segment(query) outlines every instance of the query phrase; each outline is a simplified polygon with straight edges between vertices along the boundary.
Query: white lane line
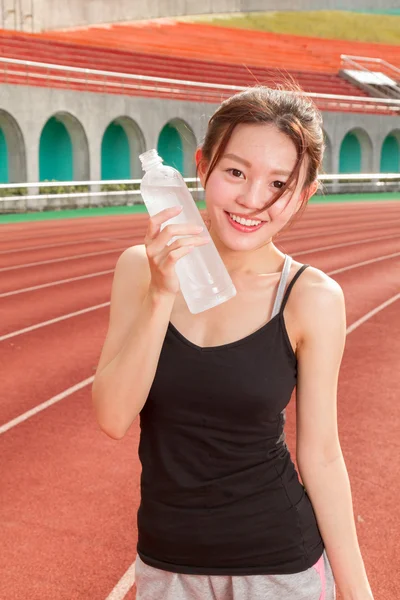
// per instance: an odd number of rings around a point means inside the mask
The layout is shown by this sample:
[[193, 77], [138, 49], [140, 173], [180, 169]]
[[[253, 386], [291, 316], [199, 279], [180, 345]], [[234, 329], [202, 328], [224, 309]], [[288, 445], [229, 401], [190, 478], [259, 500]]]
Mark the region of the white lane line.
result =
[[108, 302], [97, 305], [58, 317], [44, 322], [38, 323], [22, 329], [0, 336], [0, 342], [35, 330], [56, 323], [78, 316], [109, 306], [111, 302]]
[[[33, 267], [79, 259], [96, 256], [99, 256], [125, 250], [127, 246], [122, 247], [118, 247], [110, 250], [74, 255], [48, 260], [22, 264], [0, 268], [0, 272], [4, 272]], [[342, 227], [338, 230], [334, 230], [332, 231], [328, 229], [311, 234], [307, 233], [293, 236], [289, 233], [281, 238], [277, 238], [278, 245], [281, 241], [290, 242], [306, 238], [309, 239], [316, 237], [341, 234], [347, 232], [367, 231], [372, 228], [376, 230], [376, 224], [366, 228], [362, 227], [356, 228], [352, 226], [346, 228]], [[399, 222], [393, 220], [387, 222], [388, 226], [393, 227]], [[380, 222], [378, 227], [383, 227], [386, 223], [386, 222]], [[134, 238], [130, 235], [130, 239]]]
[[347, 335], [353, 331], [363, 324], [375, 315], [381, 311], [395, 302], [400, 299], [400, 292], [394, 296], [377, 307], [369, 312], [365, 315], [356, 321], [350, 326], [346, 329]]
[[0, 426], [0, 434], [4, 433], [23, 422], [58, 402], [89, 385], [93, 383], [94, 379], [94, 376], [92, 376], [65, 390], [59, 394], [28, 411], [8, 422]]
[[126, 249], [126, 246], [120, 247], [109, 250], [102, 251], [70, 256], [54, 259], [49, 259], [49, 260], [23, 264], [0, 268], [0, 272], [12, 271], [15, 270], [57, 263], [63, 262], [96, 256], [115, 253]]
[[353, 269], [357, 268], [374, 263], [393, 258], [400, 256], [400, 252], [396, 252], [398, 253], [395, 253], [379, 257], [379, 258], [372, 259], [351, 265], [332, 271], [328, 273], [329, 276], [344, 272]]
[[0, 251], [0, 255], [12, 254], [30, 251], [44, 250], [44, 249], [64, 247], [82, 244], [80, 245], [88, 244], [105, 241], [110, 242], [119, 241], [127, 239], [132, 239], [132, 234], [119, 237], [110, 237], [111, 234], [104, 233], [109, 237], [92, 238], [85, 238], [81, 240], [72, 241], [68, 242], [63, 242], [51, 244], [45, 244], [33, 246], [22, 247], [18, 247], [14, 249], [2, 250]]
[[[20, 294], [39, 290], [57, 285], [65, 284], [98, 276], [106, 275], [114, 272], [114, 269], [105, 271], [97, 272], [71, 278], [60, 280], [26, 288], [24, 288], [2, 293], [0, 295], [0, 299], [11, 296]], [[391, 235], [365, 239], [348, 242], [300, 251], [292, 254], [293, 257], [301, 256], [305, 254], [316, 253], [328, 250], [374, 242], [400, 237], [400, 234]]]
[[105, 275], [113, 273], [115, 269], [103, 271], [84, 275], [62, 280], [55, 281], [48, 283], [30, 287], [7, 292], [0, 294], [0, 298], [3, 298], [28, 292], [36, 291], [42, 289], [58, 285], [65, 284], [77, 281]]
[[107, 597], [106, 600], [120, 600], [125, 597], [130, 590], [133, 586], [135, 582], [135, 560], [125, 573], [118, 583]]
[[400, 221], [396, 220], [384, 222], [380, 221], [377, 225], [376, 223], [367, 227], [362, 226], [356, 228], [352, 226], [345, 227], [341, 226], [340, 227], [334, 226], [331, 228], [326, 228], [313, 233], [304, 233], [291, 236], [291, 231], [282, 232], [282, 237], [278, 236], [276, 238], [278, 244], [282, 241], [288, 242], [295, 241], [306, 238], [309, 239], [317, 237], [326, 237], [330, 235], [337, 235], [347, 233], [367, 232], [371, 230], [376, 231], [377, 227], [384, 229], [390, 227], [394, 227], [400, 224]]
[[292, 254], [293, 257], [298, 256], [320, 252], [328, 250], [357, 245], [367, 243], [393, 239], [400, 237], [400, 234], [396, 234], [392, 235], [384, 236], [381, 237], [371, 238], [341, 243], [317, 248], [313, 248], [305, 250]]
[[[64, 320], [102, 308], [110, 305], [110, 301], [109, 301], [98, 305], [97, 305], [71, 313], [43, 322], [0, 336], [0, 342], [32, 331], [39, 328], [57, 323]], [[400, 256], [400, 252], [361, 262], [326, 273], [329, 276], [366, 265]]]

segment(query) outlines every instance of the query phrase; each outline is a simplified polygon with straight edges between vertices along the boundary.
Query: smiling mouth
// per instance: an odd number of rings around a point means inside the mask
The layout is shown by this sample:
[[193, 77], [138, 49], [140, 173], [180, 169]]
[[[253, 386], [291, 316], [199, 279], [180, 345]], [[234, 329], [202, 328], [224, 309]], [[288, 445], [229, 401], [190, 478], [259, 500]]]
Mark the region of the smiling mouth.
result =
[[226, 211], [224, 211], [231, 226], [238, 231], [245, 233], [251, 233], [257, 231], [264, 225], [267, 223], [266, 221], [245, 219], [248, 221], [256, 221], [256, 224], [244, 224], [239, 222], [231, 217], [231, 214], [234, 215], [234, 213], [230, 213]]
[[239, 214], [228, 211], [223, 211], [227, 214], [231, 216], [234, 216], [240, 219], [245, 219], [243, 220], [250, 221], [263, 222], [263, 223], [267, 222], [269, 222], [264, 219], [259, 219], [261, 218], [256, 219], [249, 216]]

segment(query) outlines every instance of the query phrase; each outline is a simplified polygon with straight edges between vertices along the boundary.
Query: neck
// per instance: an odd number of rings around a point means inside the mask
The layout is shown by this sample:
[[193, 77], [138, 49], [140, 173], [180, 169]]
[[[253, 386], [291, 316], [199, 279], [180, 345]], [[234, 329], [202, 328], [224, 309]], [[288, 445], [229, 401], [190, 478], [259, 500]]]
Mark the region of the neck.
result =
[[249, 251], [241, 250], [233, 250], [225, 246], [215, 233], [211, 226], [209, 233], [230, 275], [263, 275], [280, 271], [282, 267], [283, 254], [276, 248], [271, 240], [260, 247]]

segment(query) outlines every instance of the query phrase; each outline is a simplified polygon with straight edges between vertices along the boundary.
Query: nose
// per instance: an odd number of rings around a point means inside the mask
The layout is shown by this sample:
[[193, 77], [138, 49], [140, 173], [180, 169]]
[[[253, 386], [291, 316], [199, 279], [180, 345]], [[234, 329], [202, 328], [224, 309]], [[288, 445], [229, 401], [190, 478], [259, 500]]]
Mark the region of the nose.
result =
[[244, 190], [242, 190], [242, 194], [237, 198], [237, 203], [246, 208], [254, 211], [263, 209], [269, 200], [268, 195], [266, 191], [265, 183], [257, 181], [249, 182]]

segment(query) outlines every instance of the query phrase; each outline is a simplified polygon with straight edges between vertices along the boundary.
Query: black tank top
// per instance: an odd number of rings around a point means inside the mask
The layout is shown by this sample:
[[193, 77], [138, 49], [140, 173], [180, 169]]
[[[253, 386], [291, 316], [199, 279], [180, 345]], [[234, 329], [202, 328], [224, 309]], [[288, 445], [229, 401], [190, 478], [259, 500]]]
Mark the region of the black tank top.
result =
[[225, 575], [285, 574], [303, 571], [315, 564], [322, 554], [324, 546], [309, 497], [299, 479], [285, 442], [284, 425], [286, 408], [296, 384], [297, 362], [286, 331], [283, 312], [294, 283], [308, 265], [303, 265], [293, 278], [281, 302], [291, 259], [286, 257], [272, 317], [264, 326], [242, 339], [220, 346], [201, 348], [188, 340], [170, 323], [167, 330], [156, 373], [148, 398], [140, 414], [141, 502], [138, 513], [138, 554], [146, 564], [167, 571], [190, 574]]

